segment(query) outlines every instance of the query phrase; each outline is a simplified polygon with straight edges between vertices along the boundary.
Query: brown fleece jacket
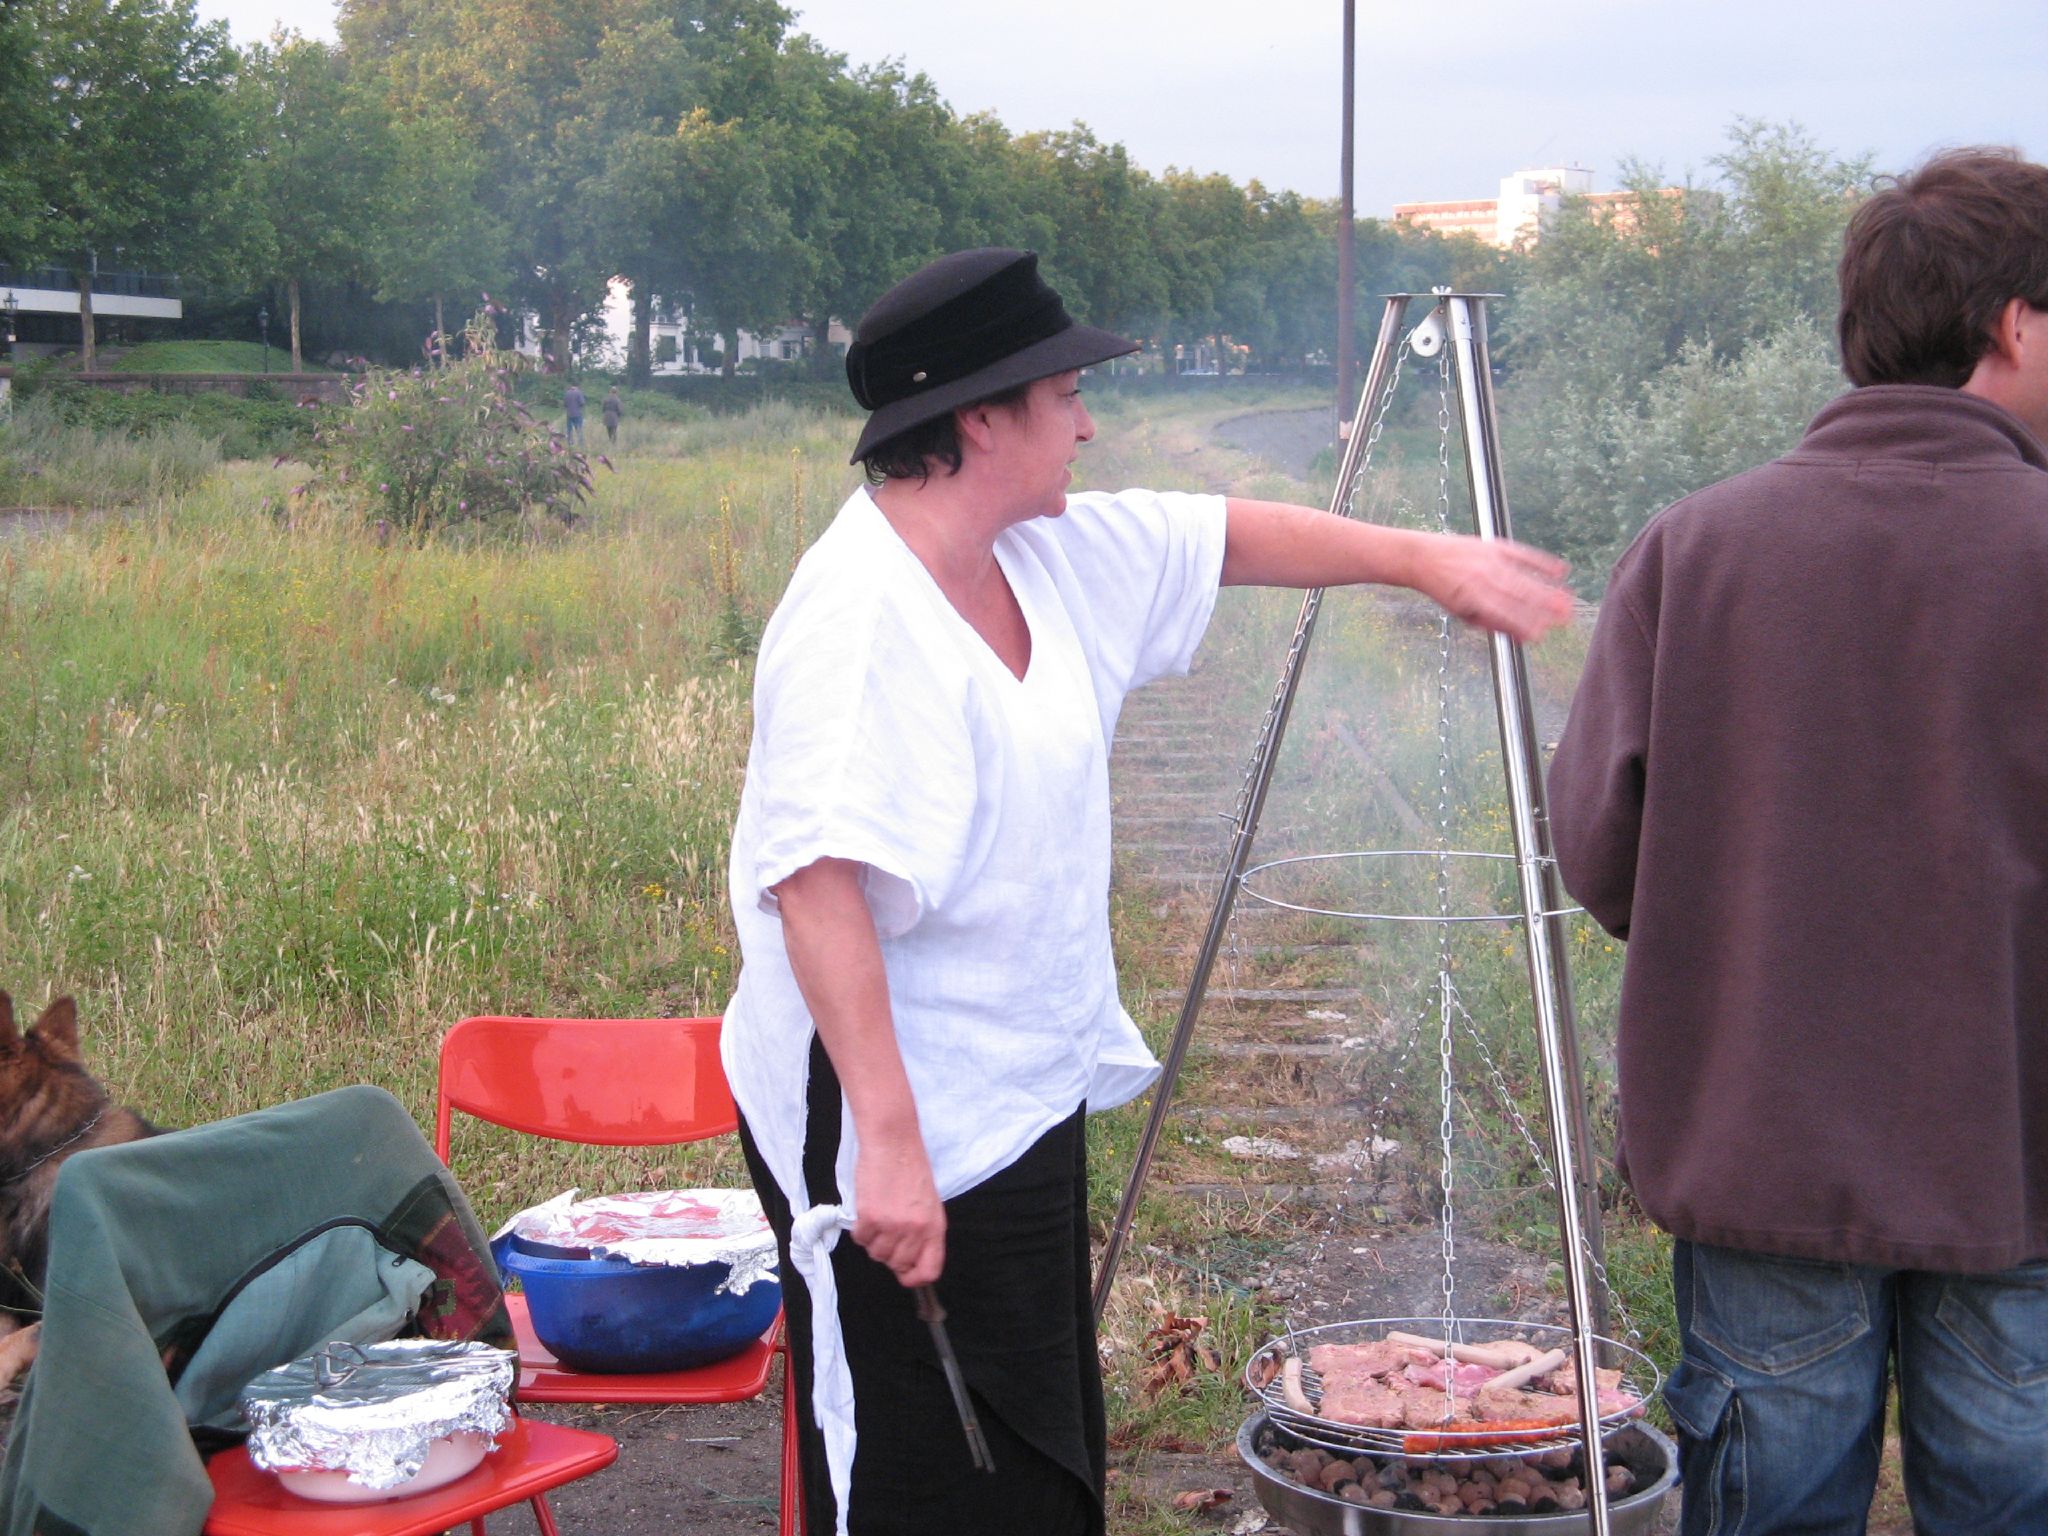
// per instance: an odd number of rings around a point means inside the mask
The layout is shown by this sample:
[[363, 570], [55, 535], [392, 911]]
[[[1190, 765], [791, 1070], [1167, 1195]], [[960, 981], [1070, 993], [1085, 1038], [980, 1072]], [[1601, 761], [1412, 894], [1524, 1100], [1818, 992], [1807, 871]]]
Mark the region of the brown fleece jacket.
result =
[[2048, 452], [2014, 416], [1958, 390], [1884, 385], [1852, 391], [1821, 410], [1792, 454], [1680, 501], [1653, 520], [1617, 565], [1549, 782], [1556, 843], [1564, 883], [1606, 929], [1628, 941], [1619, 1042], [1622, 1153], [1626, 1175], [1649, 1215], [1680, 1238], [1762, 1252], [1900, 1268], [1986, 1272], [2048, 1257]]

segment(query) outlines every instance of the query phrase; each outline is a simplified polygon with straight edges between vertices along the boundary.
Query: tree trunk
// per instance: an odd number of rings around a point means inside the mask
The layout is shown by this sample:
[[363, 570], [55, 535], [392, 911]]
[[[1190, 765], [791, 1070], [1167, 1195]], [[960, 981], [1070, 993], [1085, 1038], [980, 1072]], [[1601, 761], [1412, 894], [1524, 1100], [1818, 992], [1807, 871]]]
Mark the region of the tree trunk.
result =
[[831, 315], [827, 313], [812, 319], [812, 337], [813, 349], [810, 371], [814, 379], [829, 380], [834, 377], [836, 359], [832, 351], [830, 339]]
[[291, 369], [294, 374], [304, 373], [301, 345], [301, 305], [300, 284], [297, 276], [288, 279], [288, 298], [290, 314], [290, 337]]
[[544, 372], [567, 374], [569, 370], [574, 340], [573, 328], [575, 316], [571, 306], [570, 294], [555, 289], [549, 295], [551, 326], [550, 340], [553, 350], [544, 364]]
[[435, 329], [437, 341], [437, 366], [443, 368], [447, 367], [449, 340], [445, 328], [443, 305], [443, 297], [438, 292], [434, 298]]
[[732, 327], [721, 332], [721, 337], [724, 343], [724, 351], [721, 368], [721, 376], [731, 380], [736, 374], [738, 342], [738, 328]]
[[94, 314], [92, 304], [91, 271], [89, 266], [80, 269], [77, 275], [80, 309], [82, 373], [90, 374], [96, 370], [96, 343]]
[[651, 354], [652, 296], [649, 281], [642, 277], [632, 280], [632, 326], [629, 338], [627, 361], [627, 381], [634, 387], [647, 388], [651, 381]]

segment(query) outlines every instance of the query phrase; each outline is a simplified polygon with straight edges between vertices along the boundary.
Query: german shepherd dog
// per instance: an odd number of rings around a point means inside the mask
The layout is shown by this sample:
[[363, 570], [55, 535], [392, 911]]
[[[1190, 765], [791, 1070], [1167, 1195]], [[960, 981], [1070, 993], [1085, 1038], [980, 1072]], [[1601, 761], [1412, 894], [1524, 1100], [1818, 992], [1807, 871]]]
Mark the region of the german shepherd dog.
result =
[[11, 1395], [11, 1383], [35, 1359], [48, 1243], [48, 1212], [60, 1165], [70, 1156], [85, 1149], [138, 1140], [157, 1133], [157, 1128], [130, 1109], [115, 1106], [81, 1061], [75, 1003], [69, 996], [53, 1001], [26, 1033], [18, 1032], [11, 999], [0, 991], [0, 1396]]

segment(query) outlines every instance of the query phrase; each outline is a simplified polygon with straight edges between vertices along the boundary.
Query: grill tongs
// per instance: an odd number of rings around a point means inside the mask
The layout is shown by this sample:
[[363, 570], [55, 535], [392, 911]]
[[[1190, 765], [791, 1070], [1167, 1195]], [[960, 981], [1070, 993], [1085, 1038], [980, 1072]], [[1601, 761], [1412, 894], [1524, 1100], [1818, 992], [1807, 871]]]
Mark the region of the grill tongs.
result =
[[974, 1466], [979, 1470], [992, 1473], [996, 1468], [971, 1401], [963, 1373], [944, 1325], [946, 1315], [933, 1286], [927, 1284], [914, 1287], [917, 1314], [928, 1326], [966, 1438]]

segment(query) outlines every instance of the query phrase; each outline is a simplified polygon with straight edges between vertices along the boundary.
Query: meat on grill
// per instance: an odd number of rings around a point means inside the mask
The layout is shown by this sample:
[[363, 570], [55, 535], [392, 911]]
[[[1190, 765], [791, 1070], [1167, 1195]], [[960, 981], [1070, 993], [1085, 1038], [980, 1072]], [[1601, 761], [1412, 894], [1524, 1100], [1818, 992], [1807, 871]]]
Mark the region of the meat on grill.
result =
[[[1510, 1425], [1518, 1429], [1575, 1423], [1580, 1418], [1575, 1373], [1569, 1363], [1523, 1387], [1488, 1385], [1503, 1372], [1471, 1363], [1449, 1363], [1450, 1392], [1445, 1392], [1447, 1361], [1437, 1352], [1384, 1340], [1355, 1344], [1317, 1344], [1308, 1351], [1308, 1364], [1322, 1382], [1316, 1415], [1329, 1421], [1386, 1429], [1474, 1431]], [[1621, 1385], [1621, 1371], [1599, 1370], [1597, 1376], [1601, 1414], [1624, 1412], [1639, 1404]]]

